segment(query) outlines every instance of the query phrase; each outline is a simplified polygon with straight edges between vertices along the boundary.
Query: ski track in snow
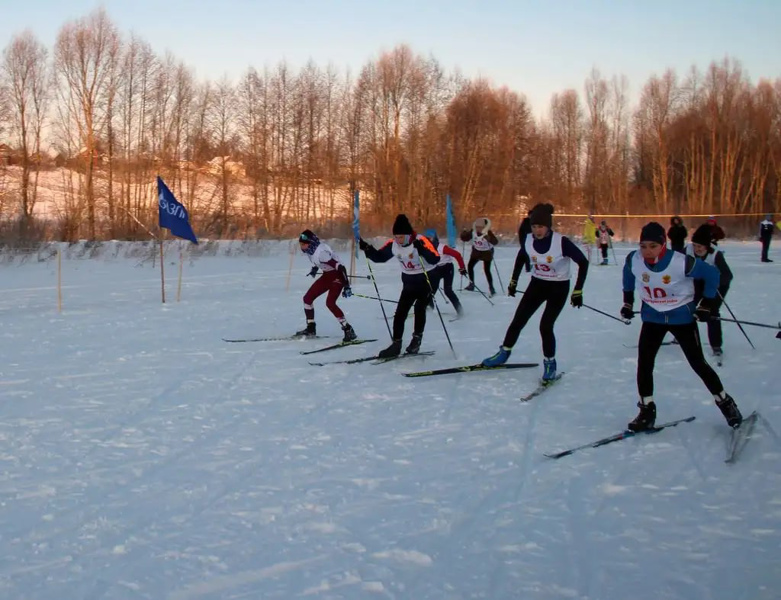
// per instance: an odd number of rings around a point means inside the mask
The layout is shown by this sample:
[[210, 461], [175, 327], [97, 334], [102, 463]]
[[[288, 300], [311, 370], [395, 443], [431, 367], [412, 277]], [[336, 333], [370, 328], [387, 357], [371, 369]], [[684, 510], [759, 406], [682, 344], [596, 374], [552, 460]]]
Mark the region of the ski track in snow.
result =
[[[542, 453], [584, 443], [620, 431], [636, 412], [635, 366], [638, 323], [626, 326], [590, 311], [565, 308], [557, 325], [559, 369], [569, 372], [561, 382], [526, 404], [518, 399], [536, 386], [541, 369], [460, 374], [408, 380], [399, 373], [476, 362], [496, 351], [519, 300], [498, 294], [493, 308], [478, 294], [461, 293], [467, 317], [447, 325], [458, 356], [454, 359], [435, 312], [429, 312], [423, 347], [437, 355], [389, 363], [311, 367], [299, 352], [308, 342], [225, 344], [220, 338], [288, 334], [302, 325], [301, 297], [309, 284], [307, 260], [297, 255], [289, 292], [285, 292], [288, 255], [256, 257], [203, 257], [185, 264], [182, 303], [175, 303], [177, 265], [166, 261], [168, 304], [160, 305], [159, 271], [136, 259], [63, 260], [63, 314], [57, 314], [54, 262], [0, 265], [0, 598], [12, 600], [294, 598], [485, 599], [510, 598], [595, 600], [631, 596], [638, 600], [775, 600], [781, 585], [781, 412], [776, 371], [781, 344], [768, 329], [746, 328], [758, 350], [752, 351], [734, 324], [723, 324], [728, 358], [718, 372], [746, 416], [756, 408], [763, 415], [738, 464], [724, 465], [729, 432], [711, 398], [675, 347], [662, 347], [657, 359], [656, 394], [660, 422], [695, 414], [694, 422], [550, 461]], [[729, 243], [726, 256], [738, 279], [726, 300], [740, 318], [777, 323], [781, 264], [760, 265], [758, 244]], [[327, 360], [366, 356], [388, 344], [377, 301], [354, 298], [340, 301], [360, 337], [377, 337], [379, 342], [329, 352]], [[621, 304], [620, 268], [590, 269], [584, 302], [613, 314]], [[542, 362], [537, 315], [530, 321], [513, 353], [512, 360]], [[400, 285], [394, 264], [375, 267], [381, 295], [396, 299]], [[339, 337], [339, 329], [320, 298], [316, 305], [319, 333]], [[503, 279], [508, 279], [516, 248], [497, 252]], [[375, 295], [371, 281], [355, 280], [355, 292]], [[621, 261], [629, 248], [615, 248]]]

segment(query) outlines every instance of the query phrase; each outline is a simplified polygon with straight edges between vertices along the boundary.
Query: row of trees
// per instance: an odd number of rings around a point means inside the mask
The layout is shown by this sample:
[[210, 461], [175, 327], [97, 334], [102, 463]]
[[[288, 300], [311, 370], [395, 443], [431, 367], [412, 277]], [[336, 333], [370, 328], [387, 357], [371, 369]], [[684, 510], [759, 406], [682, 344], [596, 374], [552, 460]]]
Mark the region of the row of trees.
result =
[[[0, 169], [0, 215], [26, 237], [41, 228], [36, 207], [45, 200], [62, 239], [142, 236], [156, 221], [155, 175], [160, 173], [190, 210], [201, 235], [225, 236], [285, 233], [289, 226], [347, 223], [351, 188], [361, 189], [366, 226], [386, 225], [395, 212], [407, 212], [419, 223], [441, 223], [445, 196], [451, 193], [459, 220], [468, 221], [479, 213], [491, 215], [499, 227], [512, 228], [530, 203], [549, 200], [561, 208], [583, 212], [781, 212], [781, 80], [752, 82], [735, 60], [712, 63], [704, 73], [694, 68], [682, 79], [671, 70], [644, 83], [638, 106], [630, 107], [628, 81], [623, 77], [604, 78], [596, 69], [587, 77], [582, 93], [568, 89], [552, 97], [548, 117], [535, 119], [525, 98], [518, 92], [444, 71], [436, 59], [417, 55], [405, 45], [384, 53], [354, 74], [310, 63], [296, 72], [284, 62], [260, 71], [251, 67], [239, 81], [198, 81], [185, 63], [170, 55], [158, 56], [144, 39], [123, 36], [103, 9], [63, 25], [51, 52], [30, 31], [17, 35], [5, 48], [0, 66], [0, 137], [13, 151]], [[40, 191], [51, 146], [63, 162], [56, 193]]]

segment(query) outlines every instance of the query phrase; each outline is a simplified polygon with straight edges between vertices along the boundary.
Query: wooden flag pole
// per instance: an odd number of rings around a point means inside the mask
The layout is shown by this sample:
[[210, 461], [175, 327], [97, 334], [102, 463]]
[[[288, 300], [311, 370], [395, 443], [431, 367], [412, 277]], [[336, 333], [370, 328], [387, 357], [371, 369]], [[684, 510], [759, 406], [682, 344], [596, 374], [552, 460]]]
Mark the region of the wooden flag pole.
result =
[[58, 313], [62, 313], [62, 279], [61, 256], [61, 249], [58, 244], [57, 259], [57, 301]]
[[180, 241], [180, 254], [179, 256], [180, 260], [178, 278], [177, 292], [176, 301], [180, 303], [182, 283], [183, 265], [183, 247]]
[[160, 249], [160, 260], [161, 280], [162, 302], [165, 305], [165, 288], [164, 265], [164, 231], [159, 239]]

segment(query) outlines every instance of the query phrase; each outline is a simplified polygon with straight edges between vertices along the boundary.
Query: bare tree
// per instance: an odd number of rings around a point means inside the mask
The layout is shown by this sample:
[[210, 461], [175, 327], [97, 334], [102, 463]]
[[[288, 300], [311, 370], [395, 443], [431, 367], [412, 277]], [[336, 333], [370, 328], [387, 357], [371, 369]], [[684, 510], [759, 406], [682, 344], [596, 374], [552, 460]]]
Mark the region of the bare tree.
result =
[[63, 113], [67, 119], [66, 130], [76, 127], [79, 152], [84, 160], [84, 197], [87, 209], [88, 233], [91, 238], [96, 237], [96, 210], [95, 173], [99, 158], [99, 140], [106, 124], [111, 77], [119, 49], [119, 34], [103, 9], [98, 9], [85, 18], [67, 23], [59, 32], [55, 46], [55, 71], [59, 81], [58, 93], [64, 108]]
[[19, 216], [20, 233], [24, 237], [36, 203], [38, 174], [42, 158], [41, 153], [42, 132], [46, 116], [49, 97], [49, 71], [46, 48], [29, 30], [14, 37], [3, 53], [2, 74], [4, 80], [10, 112], [13, 136], [20, 153], [21, 167], [20, 197], [21, 201]]

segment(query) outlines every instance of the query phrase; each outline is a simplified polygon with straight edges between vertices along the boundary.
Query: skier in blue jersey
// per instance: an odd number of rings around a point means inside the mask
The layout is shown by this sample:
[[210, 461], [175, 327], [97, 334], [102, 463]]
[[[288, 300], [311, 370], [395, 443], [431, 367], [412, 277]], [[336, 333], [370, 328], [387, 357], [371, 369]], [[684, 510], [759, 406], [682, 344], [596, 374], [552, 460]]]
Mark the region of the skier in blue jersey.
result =
[[[628, 426], [630, 430], [638, 432], [653, 428], [656, 417], [656, 406], [653, 398], [654, 386], [653, 374], [656, 355], [667, 332], [671, 333], [677, 341], [690, 365], [707, 387], [730, 427], [738, 428], [742, 422], [742, 416], [732, 397], [725, 392], [720, 378], [704, 358], [696, 320], [708, 322], [714, 308], [720, 277], [718, 269], [694, 257], [667, 249], [665, 231], [661, 224], [652, 221], [641, 229], [640, 248], [627, 256], [623, 271], [623, 291], [624, 303], [619, 314], [628, 320], [634, 317], [633, 309], [636, 291], [642, 299], [641, 313], [642, 325], [638, 346], [637, 383], [640, 398], [638, 405], [640, 412]], [[701, 300], [695, 305], [695, 280], [701, 281], [704, 285]]]

